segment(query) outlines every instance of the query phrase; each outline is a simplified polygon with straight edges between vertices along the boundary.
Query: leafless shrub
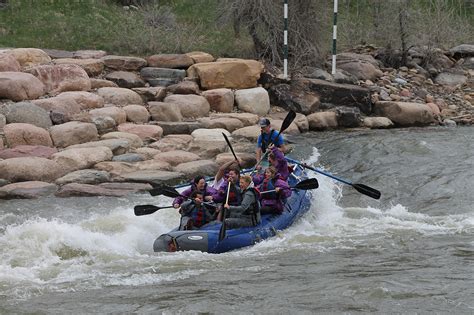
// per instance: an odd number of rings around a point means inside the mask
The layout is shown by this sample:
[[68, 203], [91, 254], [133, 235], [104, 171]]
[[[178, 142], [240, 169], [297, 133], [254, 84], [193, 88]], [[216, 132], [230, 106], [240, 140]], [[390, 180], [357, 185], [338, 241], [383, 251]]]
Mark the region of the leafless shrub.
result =
[[[242, 29], [246, 30], [253, 41], [256, 57], [264, 59], [274, 65], [281, 65], [283, 61], [283, 32], [284, 28], [283, 9], [283, 3], [279, 1], [267, 0], [251, 1], [225, 0], [220, 2], [219, 21], [224, 24], [229, 24], [233, 26], [235, 36], [240, 37]], [[288, 35], [289, 57], [289, 66], [296, 68], [306, 65], [319, 65], [323, 58], [321, 49], [322, 43], [326, 38], [329, 42], [328, 34], [329, 28], [325, 25], [331, 22], [323, 18], [328, 16], [326, 11], [331, 8], [328, 0], [319, 1], [315, 0], [291, 0], [289, 7], [288, 18], [289, 28]]]
[[176, 15], [172, 11], [172, 9], [168, 6], [148, 5], [140, 6], [140, 11], [145, 21], [146, 25], [151, 26], [155, 28], [161, 28], [167, 30], [171, 30], [177, 27]]

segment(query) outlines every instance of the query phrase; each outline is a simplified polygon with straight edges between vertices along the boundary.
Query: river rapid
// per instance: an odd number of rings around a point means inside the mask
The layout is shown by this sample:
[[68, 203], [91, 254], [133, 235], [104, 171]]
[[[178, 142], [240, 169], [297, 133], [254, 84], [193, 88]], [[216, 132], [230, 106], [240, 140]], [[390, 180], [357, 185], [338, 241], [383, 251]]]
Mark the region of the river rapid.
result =
[[474, 128], [437, 128], [346, 131], [311, 133], [289, 138], [296, 146], [291, 156], [308, 162], [342, 178], [376, 188], [382, 192], [381, 200], [374, 200], [323, 175], [312, 173], [319, 181], [320, 187], [313, 191], [311, 210], [291, 227], [275, 237], [248, 248], [219, 255], [196, 252], [152, 253], [153, 239], [177, 225], [179, 217], [174, 209], [163, 209], [151, 215], [135, 217], [132, 209], [135, 204], [169, 205], [171, 200], [138, 193], [129, 198], [51, 198], [0, 201], [0, 314], [46, 313], [50, 314], [133, 313], [143, 314], [206, 313], [294, 313], [301, 314], [324, 313], [438, 313], [473, 314], [474, 308]]

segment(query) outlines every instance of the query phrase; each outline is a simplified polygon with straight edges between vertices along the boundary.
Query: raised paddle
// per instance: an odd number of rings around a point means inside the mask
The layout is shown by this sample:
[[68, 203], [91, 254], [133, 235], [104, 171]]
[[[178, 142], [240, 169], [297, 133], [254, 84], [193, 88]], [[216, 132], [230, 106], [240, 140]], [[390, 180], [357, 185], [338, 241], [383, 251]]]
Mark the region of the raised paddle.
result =
[[[291, 124], [294, 120], [296, 116], [296, 113], [292, 110], [290, 110], [284, 119], [281, 126], [280, 130], [277, 135], [272, 141], [273, 144], [279, 138], [280, 134], [286, 130]], [[266, 150], [263, 155], [260, 159], [255, 166], [253, 171], [251, 172], [254, 173], [256, 169], [261, 163], [265, 158], [269, 151], [270, 150]]]
[[[225, 238], [226, 234], [226, 226], [225, 221], [227, 209], [224, 206], [222, 216], [222, 225], [220, 229], [219, 234], [218, 240], [219, 242], [223, 240]], [[228, 184], [225, 204], [228, 204], [230, 189], [232, 183], [229, 180]]]
[[222, 133], [224, 137], [226, 142], [230, 149], [238, 165], [240, 170], [242, 170], [242, 168], [237, 157], [229, 140], [225, 133]]
[[360, 193], [375, 199], [380, 199], [381, 195], [381, 192], [373, 188], [363, 184], [355, 184], [347, 180], [342, 179], [335, 176], [331, 174], [325, 172], [321, 170], [288, 158], [286, 158], [288, 161], [299, 165], [305, 168], [309, 169], [343, 183], [351, 186], [355, 189]]
[[[313, 189], [317, 189], [319, 186], [318, 182], [316, 178], [311, 178], [303, 180], [292, 187], [290, 187], [290, 189], [309, 190]], [[274, 192], [277, 190], [270, 190], [266, 191], [260, 192], [260, 194], [264, 194]]]
[[159, 210], [169, 208], [173, 208], [173, 206], [157, 207], [159, 206], [149, 205], [136, 205], [134, 208], [134, 212], [136, 216], [139, 216], [151, 214]]

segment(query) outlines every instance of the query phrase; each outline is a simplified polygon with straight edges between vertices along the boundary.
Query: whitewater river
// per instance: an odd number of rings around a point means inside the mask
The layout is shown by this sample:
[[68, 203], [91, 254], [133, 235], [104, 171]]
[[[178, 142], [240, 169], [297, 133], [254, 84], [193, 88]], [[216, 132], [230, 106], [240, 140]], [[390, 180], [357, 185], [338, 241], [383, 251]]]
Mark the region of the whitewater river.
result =
[[473, 314], [474, 307], [474, 128], [424, 128], [391, 130], [313, 133], [291, 138], [296, 147], [291, 157], [305, 160], [343, 178], [379, 189], [383, 195], [379, 201], [371, 199], [322, 175], [311, 174], [318, 178], [321, 187], [313, 192], [311, 210], [288, 230], [253, 247], [219, 255], [191, 252], [153, 254], [151, 245], [157, 236], [173, 228], [178, 222], [176, 211], [169, 208], [148, 216], [135, 217], [132, 208], [137, 204], [169, 205], [170, 199], [158, 199], [140, 193], [129, 198], [52, 198], [0, 201], [0, 314], [46, 313], [50, 314], [131, 313], [216, 313], [284, 313], [310, 314], [315, 313], [436, 313]]

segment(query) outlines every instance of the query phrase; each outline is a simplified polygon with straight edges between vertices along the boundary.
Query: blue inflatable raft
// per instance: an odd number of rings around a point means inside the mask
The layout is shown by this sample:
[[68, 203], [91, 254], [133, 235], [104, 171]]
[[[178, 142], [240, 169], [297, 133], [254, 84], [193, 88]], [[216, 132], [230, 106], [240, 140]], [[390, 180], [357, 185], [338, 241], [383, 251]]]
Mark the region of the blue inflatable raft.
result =
[[[258, 226], [234, 229], [228, 229], [224, 239], [220, 241], [218, 240], [221, 223], [217, 223], [212, 225], [205, 225], [204, 229], [183, 231], [175, 229], [158, 237], [155, 241], [153, 246], [154, 252], [164, 252], [185, 251], [194, 250], [211, 253], [222, 253], [244, 247], [251, 246], [263, 240], [276, 235], [277, 231], [283, 230], [290, 226], [293, 222], [309, 210], [310, 206], [310, 191], [296, 189], [288, 199], [285, 204], [285, 211], [280, 215], [263, 215], [261, 222]], [[303, 167], [295, 165], [294, 171], [288, 180], [291, 187], [293, 187], [301, 181], [308, 178]]]

